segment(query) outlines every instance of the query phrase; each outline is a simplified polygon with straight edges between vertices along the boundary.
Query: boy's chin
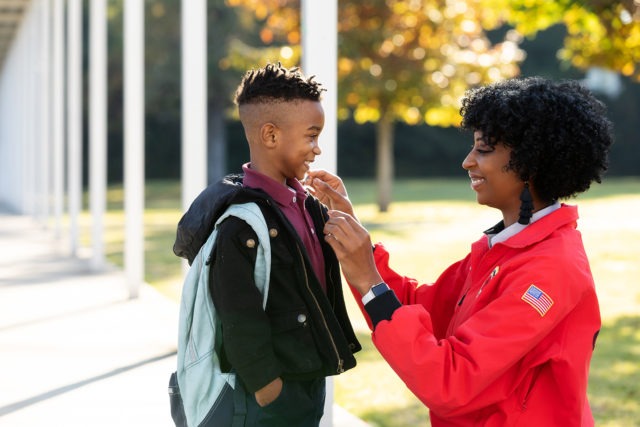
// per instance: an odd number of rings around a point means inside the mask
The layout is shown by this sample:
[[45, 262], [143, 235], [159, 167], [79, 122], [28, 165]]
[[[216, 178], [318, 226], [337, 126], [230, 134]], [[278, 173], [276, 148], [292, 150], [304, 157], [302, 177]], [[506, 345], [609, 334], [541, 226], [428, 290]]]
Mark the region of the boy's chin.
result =
[[306, 176], [306, 174], [293, 174], [289, 175], [285, 175], [285, 180], [294, 179], [298, 181], [303, 182]]

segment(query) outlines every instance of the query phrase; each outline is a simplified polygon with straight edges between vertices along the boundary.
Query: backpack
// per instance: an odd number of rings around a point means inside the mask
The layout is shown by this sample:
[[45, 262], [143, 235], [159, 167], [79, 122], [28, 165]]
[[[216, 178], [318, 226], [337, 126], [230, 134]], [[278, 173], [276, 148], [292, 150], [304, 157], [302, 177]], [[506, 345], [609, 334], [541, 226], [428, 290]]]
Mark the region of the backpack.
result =
[[184, 281], [180, 305], [177, 362], [177, 371], [171, 375], [169, 389], [172, 417], [177, 427], [190, 427], [221, 426], [220, 418], [233, 418], [233, 391], [236, 387], [235, 373], [221, 373], [218, 352], [221, 342], [221, 328], [211, 296], [209, 285], [210, 256], [214, 248], [219, 224], [229, 216], [235, 216], [247, 222], [258, 236], [257, 256], [254, 271], [254, 277], [256, 285], [263, 295], [263, 309], [267, 303], [271, 262], [270, 239], [266, 222], [259, 207], [254, 203], [230, 205], [217, 221], [211, 234], [196, 256]]

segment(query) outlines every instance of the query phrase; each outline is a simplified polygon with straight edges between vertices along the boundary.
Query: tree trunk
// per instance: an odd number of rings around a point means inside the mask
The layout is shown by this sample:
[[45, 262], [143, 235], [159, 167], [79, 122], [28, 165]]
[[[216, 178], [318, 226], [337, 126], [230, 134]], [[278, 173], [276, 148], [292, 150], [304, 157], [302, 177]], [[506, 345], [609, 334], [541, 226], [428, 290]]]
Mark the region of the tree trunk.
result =
[[391, 202], [394, 171], [394, 156], [393, 152], [394, 142], [394, 122], [389, 115], [383, 114], [381, 118], [376, 125], [376, 173], [377, 195], [377, 201], [380, 212], [386, 212]]
[[227, 134], [225, 124], [224, 108], [220, 105], [210, 105], [209, 111], [207, 163], [208, 167], [208, 172], [207, 176], [209, 184], [216, 182], [226, 175], [227, 143]]

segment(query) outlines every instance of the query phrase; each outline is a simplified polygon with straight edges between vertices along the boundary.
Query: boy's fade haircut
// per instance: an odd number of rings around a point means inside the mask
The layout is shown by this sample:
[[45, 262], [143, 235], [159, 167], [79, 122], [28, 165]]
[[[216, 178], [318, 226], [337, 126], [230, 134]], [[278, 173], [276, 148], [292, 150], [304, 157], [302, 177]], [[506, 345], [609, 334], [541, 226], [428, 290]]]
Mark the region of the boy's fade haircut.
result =
[[247, 104], [265, 103], [301, 100], [320, 101], [322, 92], [326, 90], [318, 82], [314, 81], [315, 76], [305, 78], [298, 67], [287, 69], [279, 63], [273, 64], [269, 63], [264, 67], [246, 72], [236, 92], [234, 101], [239, 106]]

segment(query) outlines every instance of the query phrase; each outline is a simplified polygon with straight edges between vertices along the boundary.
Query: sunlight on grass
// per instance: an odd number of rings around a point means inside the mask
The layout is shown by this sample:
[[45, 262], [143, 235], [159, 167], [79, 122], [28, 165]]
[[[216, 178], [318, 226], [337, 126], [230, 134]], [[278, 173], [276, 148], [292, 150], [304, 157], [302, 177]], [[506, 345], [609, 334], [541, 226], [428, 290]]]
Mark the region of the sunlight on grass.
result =
[[[640, 418], [640, 390], [639, 340], [640, 284], [637, 280], [640, 274], [640, 227], [631, 212], [640, 212], [640, 181], [632, 179], [610, 184], [611, 192], [606, 192], [606, 185], [599, 186], [600, 198], [586, 197], [566, 203], [578, 204], [581, 217], [579, 225], [590, 260], [605, 321], [593, 359], [589, 395], [597, 425], [626, 427], [635, 426]], [[383, 241], [391, 253], [391, 263], [397, 270], [422, 282], [431, 282], [450, 264], [466, 255], [472, 242], [480, 236], [482, 231], [500, 220], [497, 211], [469, 203], [457, 201], [436, 201], [422, 202], [408, 201], [393, 203], [390, 212], [380, 214], [372, 203], [356, 207], [356, 214], [371, 232], [373, 241]], [[351, 375], [363, 379], [355, 380], [348, 374], [335, 378], [336, 401], [373, 425], [390, 427], [428, 425], [426, 408], [413, 395], [405, 396], [406, 389], [400, 380], [388, 377], [375, 358], [358, 355], [359, 365]], [[395, 400], [402, 395], [405, 402], [402, 407], [392, 409], [366, 403], [379, 397], [379, 393]], [[364, 386], [368, 382], [367, 390], [352, 391], [351, 381]], [[359, 319], [358, 326], [363, 327], [362, 315], [358, 312], [351, 317]], [[620, 340], [629, 343], [624, 352], [620, 350]], [[632, 316], [628, 322], [615, 322], [626, 315]], [[375, 349], [367, 347], [365, 351], [372, 351], [380, 357]]]
[[[640, 211], [640, 178], [609, 179], [570, 204], [578, 203], [581, 217], [579, 225], [595, 279], [601, 306], [603, 325], [592, 363], [589, 394], [597, 426], [635, 426], [640, 418], [640, 314], [640, 228], [636, 213]], [[394, 202], [387, 213], [377, 212], [373, 182], [366, 180], [345, 180], [359, 220], [370, 230], [373, 241], [382, 241], [391, 253], [391, 265], [398, 271], [423, 283], [432, 282], [446, 267], [466, 255], [472, 242], [478, 239], [483, 231], [501, 220], [498, 211], [477, 205], [467, 180], [398, 180], [394, 187]], [[428, 411], [393, 372], [372, 345], [367, 326], [352, 297], [346, 292], [347, 305], [364, 350], [357, 354], [358, 367], [335, 378], [335, 402], [375, 426], [390, 427], [428, 426]], [[146, 191], [145, 232], [146, 281], [175, 301], [179, 300], [183, 278], [182, 261], [171, 252], [177, 223], [181, 216], [179, 183], [171, 181], [148, 182]], [[105, 242], [108, 261], [121, 267], [124, 236], [123, 192], [119, 186], [108, 191], [108, 210], [105, 220]], [[90, 216], [85, 212], [81, 218], [81, 245], [90, 247]]]
[[[368, 333], [359, 333], [358, 338], [364, 348], [362, 352], [357, 354], [358, 364], [356, 368], [334, 378], [335, 390], [334, 398], [339, 404], [350, 412], [366, 420], [373, 425], [385, 425], [384, 420], [389, 413], [398, 425], [424, 425], [424, 421], [428, 416], [428, 410], [421, 404], [417, 400], [384, 360], [379, 356], [370, 339]], [[413, 406], [412, 410], [405, 409]]]
[[637, 313], [606, 320], [599, 336], [591, 366], [589, 386], [589, 397], [596, 420], [596, 425], [623, 427], [637, 426], [640, 418], [640, 390], [637, 386], [640, 382], [640, 366], [638, 362], [640, 355], [640, 317]]

